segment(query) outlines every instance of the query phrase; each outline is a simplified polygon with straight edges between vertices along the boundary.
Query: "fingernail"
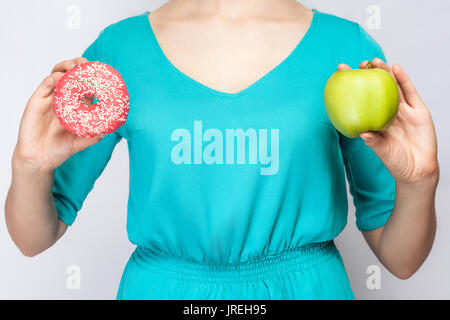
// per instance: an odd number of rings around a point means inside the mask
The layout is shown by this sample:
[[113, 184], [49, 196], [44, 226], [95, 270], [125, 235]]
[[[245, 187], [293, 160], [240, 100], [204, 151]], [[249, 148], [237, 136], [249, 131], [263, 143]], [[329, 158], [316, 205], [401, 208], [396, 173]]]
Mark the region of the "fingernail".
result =
[[360, 134], [360, 136], [364, 141], [368, 142], [372, 139], [371, 138], [369, 135], [365, 134]]

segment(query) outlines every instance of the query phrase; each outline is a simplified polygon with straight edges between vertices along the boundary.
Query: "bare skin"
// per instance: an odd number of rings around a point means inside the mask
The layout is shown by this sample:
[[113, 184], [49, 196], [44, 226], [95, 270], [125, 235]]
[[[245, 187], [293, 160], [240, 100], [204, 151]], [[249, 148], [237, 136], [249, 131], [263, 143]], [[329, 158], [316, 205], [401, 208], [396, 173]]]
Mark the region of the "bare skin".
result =
[[[150, 21], [160, 45], [168, 59], [180, 70], [197, 81], [216, 90], [229, 93], [236, 93], [248, 87], [267, 73], [288, 56], [308, 30], [314, 13], [293, 0], [173, 0], [150, 14]], [[370, 247], [379, 259], [393, 274], [402, 279], [410, 277], [426, 259], [434, 241], [436, 222], [434, 198], [439, 176], [436, 137], [431, 115], [404, 71], [397, 65], [391, 68], [379, 60], [373, 60], [373, 65], [390, 71], [397, 80], [401, 89], [402, 100], [399, 114], [393, 126], [383, 134], [365, 133], [361, 135], [365, 142], [379, 156], [396, 181], [396, 197], [394, 210], [387, 224], [376, 230], [364, 232], [364, 236]], [[12, 160], [13, 176], [5, 207], [7, 226], [13, 240], [25, 256], [33, 256], [53, 245], [64, 233], [68, 226], [58, 219], [51, 192], [54, 170], [73, 154], [99, 141], [102, 137], [89, 139], [75, 137], [60, 127], [51, 109], [52, 90], [57, 79], [75, 63], [82, 61], [78, 58], [58, 65], [31, 97], [25, 110], [19, 132], [19, 136]], [[339, 69], [349, 68], [340, 64]]]
[[53, 95], [53, 89], [58, 79], [68, 70], [78, 63], [88, 61], [82, 57], [57, 64], [53, 69], [50, 76], [44, 79], [28, 101], [20, 124], [18, 140], [14, 152], [12, 160], [12, 181], [5, 204], [5, 214], [8, 229], [13, 240], [24, 255], [33, 256], [53, 245], [65, 232], [67, 225], [57, 218], [56, 210], [51, 191], [53, 183], [54, 170], [72, 155], [101, 140], [102, 137], [88, 138], [81, 138], [70, 133], [59, 125], [51, 106]]
[[[379, 59], [371, 61], [372, 67], [381, 68], [389, 72], [397, 81], [400, 91], [400, 101], [399, 110], [393, 124], [383, 133], [367, 132], [360, 135], [367, 145], [377, 154], [396, 181], [396, 198], [393, 212], [385, 226], [375, 230], [363, 233], [371, 249], [386, 268], [399, 278], [406, 279], [413, 275], [423, 263], [431, 250], [434, 241], [436, 229], [435, 194], [439, 178], [439, 165], [437, 159], [437, 143], [435, 130], [430, 112], [420, 97], [416, 89], [404, 71], [399, 65], [395, 65], [391, 68]], [[367, 68], [368, 61], [361, 62], [360, 68]], [[339, 65], [338, 70], [350, 69], [345, 65]]]

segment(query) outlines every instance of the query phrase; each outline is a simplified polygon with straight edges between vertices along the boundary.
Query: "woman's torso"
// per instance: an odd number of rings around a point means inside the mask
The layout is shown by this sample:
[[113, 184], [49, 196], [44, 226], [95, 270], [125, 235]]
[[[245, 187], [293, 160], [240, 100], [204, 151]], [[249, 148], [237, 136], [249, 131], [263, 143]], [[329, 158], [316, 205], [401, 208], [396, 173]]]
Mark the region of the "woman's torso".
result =
[[[237, 71], [229, 65], [217, 67], [215, 60], [203, 64], [202, 71], [210, 65], [213, 72], [186, 74], [164, 53], [149, 21], [149, 12], [129, 18], [107, 27], [84, 53], [85, 58], [110, 64], [122, 74], [130, 94], [130, 112], [126, 123], [115, 132], [106, 136], [98, 143], [74, 155], [55, 171], [53, 194], [59, 218], [69, 225], [74, 222], [84, 200], [105, 167], [116, 144], [123, 138], [127, 140], [130, 160], [130, 173], [127, 228], [130, 241], [138, 246], [128, 263], [121, 282], [118, 298], [207, 298], [215, 297], [310, 298], [352, 298], [352, 294], [341, 258], [332, 241], [343, 229], [347, 220], [346, 173], [356, 209], [356, 224], [360, 230], [373, 230], [384, 225], [393, 209], [395, 196], [395, 181], [373, 151], [360, 139], [344, 138], [330, 123], [323, 104], [323, 87], [340, 62], [355, 68], [361, 61], [384, 56], [380, 47], [358, 24], [316, 11], [309, 26], [290, 52], [273, 56], [268, 70], [257, 76], [254, 71], [258, 63], [244, 70], [236, 83], [230, 78]], [[188, 63], [180, 63], [181, 68], [196, 70], [194, 61], [174, 57]], [[252, 55], [243, 55], [236, 59], [242, 63]]]
[[[339, 145], [339, 135], [328, 119], [323, 104], [322, 93], [327, 79], [342, 59], [356, 63], [358, 57], [349, 57], [346, 42], [327, 34], [327, 25], [333, 17], [316, 12], [311, 25], [303, 38], [286, 58], [251, 85], [235, 93], [228, 93], [210, 88], [187, 75], [171, 63], [160, 46], [146, 14], [128, 19], [109, 28], [110, 53], [103, 60], [121, 71], [130, 92], [130, 113], [126, 124], [118, 131], [128, 142], [130, 157], [130, 193], [128, 207], [128, 229], [130, 241], [140, 246], [199, 261], [238, 262], [316, 242], [334, 239], [346, 225], [347, 203], [344, 168]], [[344, 32], [357, 34], [357, 30], [352, 23], [339, 22]]]

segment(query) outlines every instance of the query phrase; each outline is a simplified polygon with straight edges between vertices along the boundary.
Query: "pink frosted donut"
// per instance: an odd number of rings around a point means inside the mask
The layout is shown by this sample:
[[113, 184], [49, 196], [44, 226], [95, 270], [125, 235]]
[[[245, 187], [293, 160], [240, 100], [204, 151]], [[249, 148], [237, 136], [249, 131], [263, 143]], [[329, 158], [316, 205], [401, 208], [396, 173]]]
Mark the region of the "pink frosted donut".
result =
[[[129, 108], [129, 95], [124, 82], [119, 72], [107, 64], [93, 61], [79, 64], [64, 74], [56, 85], [53, 101], [53, 109], [60, 123], [69, 131], [79, 136], [90, 137], [113, 132], [119, 128], [127, 119]], [[83, 98], [95, 97], [99, 102], [90, 106], [84, 105]]]

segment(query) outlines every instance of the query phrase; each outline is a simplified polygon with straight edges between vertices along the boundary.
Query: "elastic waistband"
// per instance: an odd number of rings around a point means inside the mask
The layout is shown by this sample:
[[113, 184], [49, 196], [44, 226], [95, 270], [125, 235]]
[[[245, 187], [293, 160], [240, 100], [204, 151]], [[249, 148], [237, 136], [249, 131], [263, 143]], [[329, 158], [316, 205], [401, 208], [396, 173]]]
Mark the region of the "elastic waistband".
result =
[[332, 256], [339, 255], [334, 243], [331, 239], [330, 241], [310, 244], [283, 251], [279, 253], [267, 255], [259, 258], [237, 263], [215, 263], [191, 260], [184, 258], [171, 256], [165, 253], [153, 251], [147, 248], [137, 247], [132, 257], [136, 263], [153, 273], [183, 280], [206, 282], [219, 282], [252, 281], [298, 271], [306, 269], [325, 261]]

